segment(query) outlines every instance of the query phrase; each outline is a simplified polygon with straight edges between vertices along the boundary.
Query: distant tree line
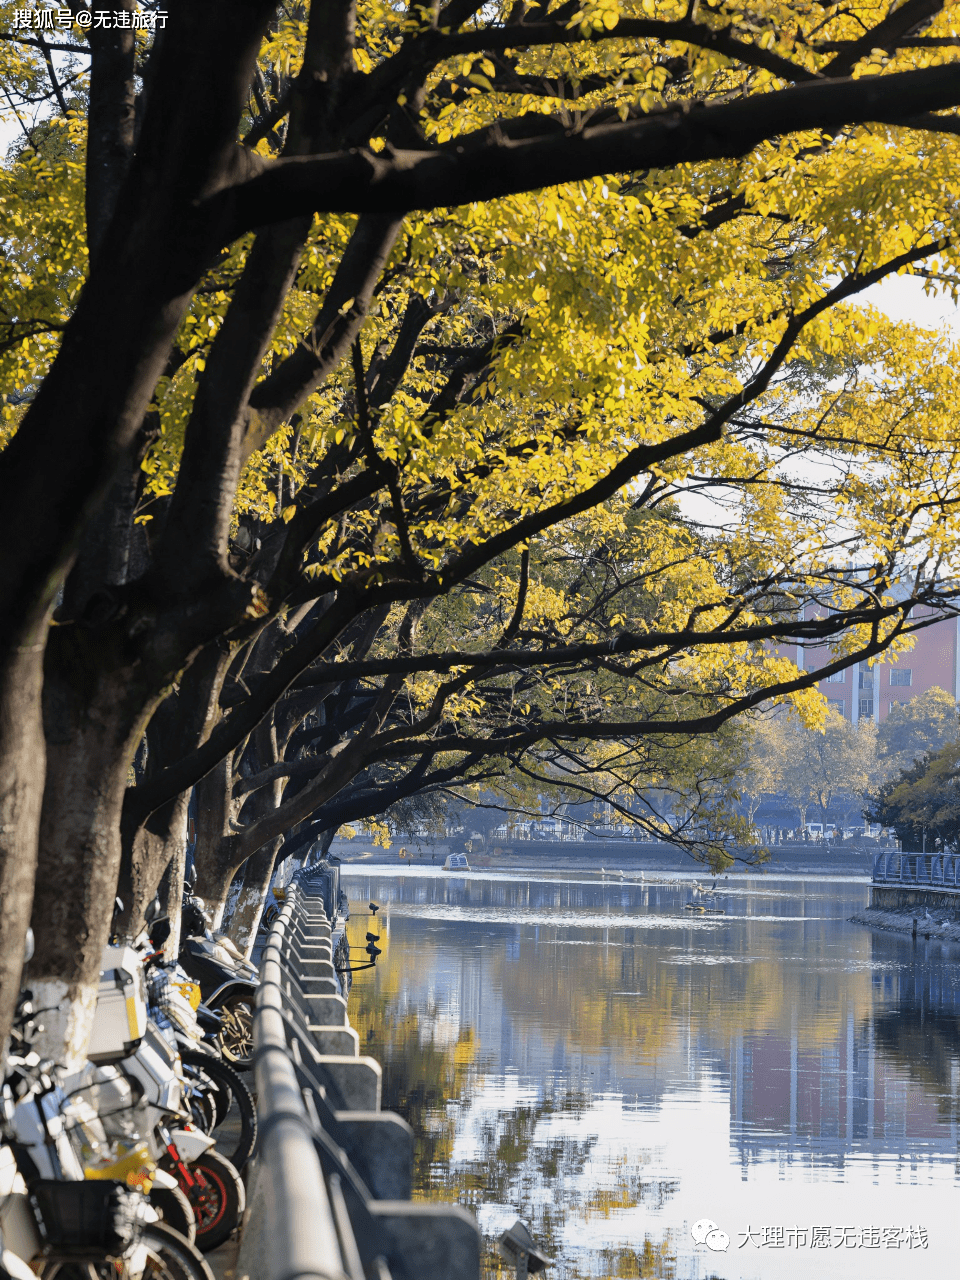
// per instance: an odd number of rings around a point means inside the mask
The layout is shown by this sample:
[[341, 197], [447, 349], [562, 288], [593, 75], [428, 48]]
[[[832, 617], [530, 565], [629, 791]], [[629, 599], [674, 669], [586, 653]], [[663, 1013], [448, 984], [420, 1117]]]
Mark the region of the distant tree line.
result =
[[929, 848], [960, 836], [960, 804], [953, 803], [952, 817], [946, 817], [956, 779], [960, 771], [960, 721], [954, 697], [936, 686], [908, 702], [894, 706], [881, 724], [865, 719], [855, 725], [832, 710], [827, 710], [822, 727], [810, 727], [792, 714], [776, 713], [759, 720], [754, 727], [742, 791], [745, 812], [752, 825], [762, 805], [772, 802], [795, 809], [799, 828], [804, 828], [813, 813], [825, 830], [830, 816], [841, 831], [863, 819], [893, 828], [908, 847], [922, 847], [924, 825], [929, 829]]

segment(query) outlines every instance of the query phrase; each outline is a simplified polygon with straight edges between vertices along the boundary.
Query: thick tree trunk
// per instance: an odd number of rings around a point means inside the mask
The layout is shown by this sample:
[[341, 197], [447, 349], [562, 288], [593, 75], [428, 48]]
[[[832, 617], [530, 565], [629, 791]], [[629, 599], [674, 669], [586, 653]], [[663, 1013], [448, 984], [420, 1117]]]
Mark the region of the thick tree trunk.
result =
[[240, 951], [248, 958], [251, 954], [273, 874], [276, 857], [282, 841], [277, 840], [266, 845], [245, 863], [237, 877], [241, 882], [240, 888], [229, 924], [228, 933]]
[[[177, 894], [174, 913], [178, 923], [186, 849], [190, 791], [184, 791], [160, 807], [139, 828], [130, 816], [130, 805], [126, 805], [121, 827], [123, 854], [118, 892], [125, 905], [122, 927], [133, 934], [141, 927], [145, 907], [152, 900], [169, 864], [176, 862], [179, 890], [168, 880], [167, 895]], [[192, 750], [205, 741], [218, 714], [218, 699], [232, 655], [228, 647], [214, 644], [207, 647], [181, 677], [178, 689], [168, 694], [152, 718], [146, 734], [147, 750], [145, 784], [166, 765]], [[127, 800], [136, 795], [135, 787], [128, 792]]]
[[0, 1049], [8, 1036], [20, 988], [25, 939], [32, 905], [45, 766], [45, 748], [41, 718], [41, 694], [43, 661], [42, 642], [26, 643], [0, 671]]
[[218, 925], [222, 919], [227, 896], [237, 867], [234, 850], [236, 837], [228, 834], [231, 811], [231, 798], [233, 778], [233, 759], [232, 754], [222, 761], [198, 783], [195, 789], [197, 829], [194, 862], [196, 873], [195, 893], [203, 899]]
[[238, 873], [233, 876], [221, 908], [213, 915], [213, 929], [219, 931], [229, 931], [229, 925], [241, 893], [243, 884], [242, 874]]
[[[139, 830], [134, 837], [132, 847], [123, 849], [117, 892], [124, 905], [118, 927], [126, 936], [134, 936], [143, 926], [145, 909], [156, 895], [168, 868], [174, 861], [179, 867], [180, 894], [182, 898], [183, 869], [186, 855], [189, 793], [184, 793], [152, 816], [147, 825]], [[179, 900], [176, 909], [176, 918], [179, 922]], [[168, 894], [172, 895], [173, 889], [168, 886]]]
[[[255, 821], [278, 806], [282, 796], [283, 780], [275, 780], [251, 794], [238, 807], [232, 800], [233, 770], [228, 768], [210, 775], [211, 789], [216, 786], [206, 817], [210, 835], [204, 846], [203, 872], [198, 861], [197, 893], [206, 901], [216, 923], [221, 926], [228, 915], [232, 917], [243, 901], [244, 919], [251, 913], [251, 903], [244, 897], [243, 882], [238, 875], [250, 855], [240, 852], [238, 836], [224, 834], [220, 840], [214, 839], [217, 830], [225, 832], [229, 819], [236, 816]], [[256, 769], [267, 769], [276, 764], [279, 758], [275, 726], [272, 715], [258, 726], [244, 759]], [[274, 839], [268, 842], [271, 871], [278, 841]], [[198, 788], [198, 810], [202, 802], [205, 778]], [[266, 846], [258, 845], [253, 854]]]
[[169, 937], [164, 947], [164, 953], [167, 959], [175, 960], [179, 952], [181, 932], [181, 919], [187, 847], [186, 830], [185, 826], [185, 837], [182, 844], [177, 847], [162, 877], [158, 892], [160, 898], [162, 914], [169, 918], [171, 928]]
[[44, 687], [44, 722], [47, 746], [47, 768], [40, 824], [38, 867], [32, 919], [37, 948], [28, 973], [45, 1029], [37, 1046], [40, 1053], [73, 1068], [84, 1056], [92, 1021], [102, 950], [108, 939], [117, 887], [121, 851], [120, 818], [130, 765], [151, 707], [149, 695], [113, 646], [76, 626], [63, 629], [69, 636], [48, 651]]
[[202, 858], [197, 857], [195, 863], [197, 870], [196, 893], [204, 902], [211, 914], [215, 927], [219, 928], [224, 918], [233, 881], [239, 868], [236, 858], [236, 836], [224, 836], [213, 848], [207, 847]]

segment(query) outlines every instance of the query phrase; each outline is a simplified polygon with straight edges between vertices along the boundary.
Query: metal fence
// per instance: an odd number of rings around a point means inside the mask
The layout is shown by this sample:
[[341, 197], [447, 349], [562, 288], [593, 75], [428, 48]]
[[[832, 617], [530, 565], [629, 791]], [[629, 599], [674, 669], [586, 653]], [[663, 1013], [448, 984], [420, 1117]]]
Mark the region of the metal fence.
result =
[[374, 1059], [360, 1055], [357, 1034], [350, 1026], [334, 959], [331, 924], [324, 905], [324, 885], [305, 872], [288, 887], [285, 904], [268, 937], [261, 959], [261, 980], [254, 1017], [254, 1059], [259, 1127], [259, 1138], [236, 1276], [269, 1280], [480, 1280], [480, 1235], [474, 1218], [457, 1205], [410, 1201], [414, 1134], [400, 1116], [380, 1110], [381, 1069]]
[[960, 890], [960, 856], [942, 853], [883, 852], [877, 855], [874, 861], [873, 883], [884, 885], [900, 885], [934, 887], [949, 890]]

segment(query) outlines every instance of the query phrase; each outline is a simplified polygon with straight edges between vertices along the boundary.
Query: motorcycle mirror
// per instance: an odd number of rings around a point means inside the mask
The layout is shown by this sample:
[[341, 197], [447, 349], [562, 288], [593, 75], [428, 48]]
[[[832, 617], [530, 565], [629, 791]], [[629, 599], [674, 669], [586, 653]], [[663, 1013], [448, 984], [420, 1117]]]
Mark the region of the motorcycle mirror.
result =
[[155, 896], [153, 900], [147, 905], [144, 915], [145, 921], [148, 925], [151, 925], [161, 917], [162, 909], [159, 896]]
[[32, 928], [28, 926], [25, 938], [24, 953], [24, 964], [28, 963], [32, 958], [35, 950], [35, 937]]

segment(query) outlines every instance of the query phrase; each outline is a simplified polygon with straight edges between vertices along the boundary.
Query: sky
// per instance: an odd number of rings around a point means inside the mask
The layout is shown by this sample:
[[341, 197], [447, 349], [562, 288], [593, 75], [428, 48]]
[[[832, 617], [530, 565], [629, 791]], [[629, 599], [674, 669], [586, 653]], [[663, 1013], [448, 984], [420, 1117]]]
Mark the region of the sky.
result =
[[886, 313], [892, 320], [917, 323], [932, 328], [938, 328], [942, 325], [948, 325], [960, 340], [960, 309], [947, 296], [929, 297], [923, 293], [923, 281], [917, 277], [905, 276], [893, 276], [858, 295], [858, 301], [870, 303]]

